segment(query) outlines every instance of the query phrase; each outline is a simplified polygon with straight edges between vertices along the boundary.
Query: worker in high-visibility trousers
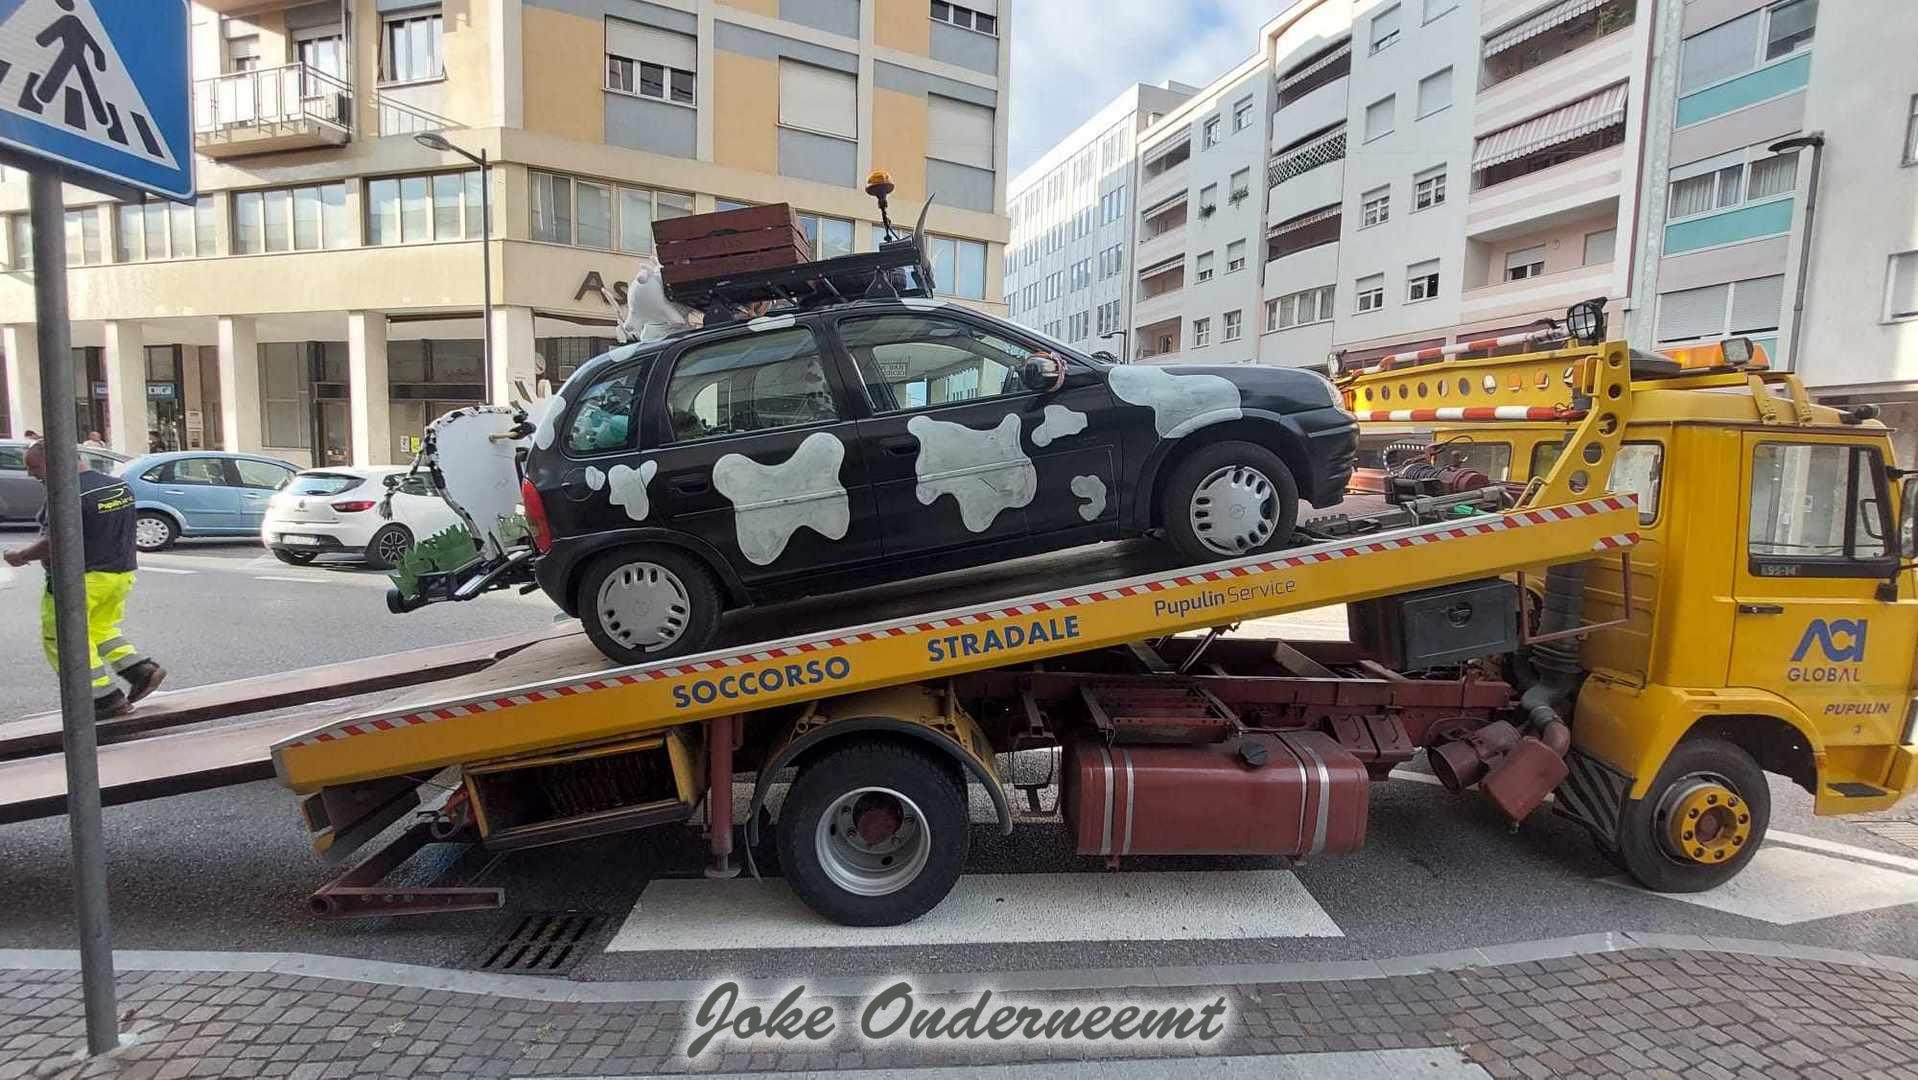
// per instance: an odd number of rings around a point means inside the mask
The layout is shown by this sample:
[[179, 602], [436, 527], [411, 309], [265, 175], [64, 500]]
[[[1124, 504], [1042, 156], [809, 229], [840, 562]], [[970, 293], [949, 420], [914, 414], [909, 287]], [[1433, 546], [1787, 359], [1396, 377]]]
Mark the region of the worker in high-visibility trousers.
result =
[[[83, 458], [79, 479], [88, 628], [88, 652], [96, 718], [121, 716], [158, 687], [167, 673], [158, 663], [142, 654], [123, 634], [121, 628], [136, 571], [135, 502], [129, 487], [116, 477], [85, 467]], [[45, 562], [54, 557], [47, 528], [47, 510], [43, 507], [39, 519], [43, 535], [33, 544], [5, 552], [6, 563], [18, 567], [34, 561]], [[42, 604], [43, 647], [50, 663], [58, 670], [54, 604], [50, 576]], [[46, 474], [45, 442], [38, 442], [28, 449], [24, 465], [31, 476], [44, 482]], [[124, 691], [113, 681], [116, 673], [128, 686]]]

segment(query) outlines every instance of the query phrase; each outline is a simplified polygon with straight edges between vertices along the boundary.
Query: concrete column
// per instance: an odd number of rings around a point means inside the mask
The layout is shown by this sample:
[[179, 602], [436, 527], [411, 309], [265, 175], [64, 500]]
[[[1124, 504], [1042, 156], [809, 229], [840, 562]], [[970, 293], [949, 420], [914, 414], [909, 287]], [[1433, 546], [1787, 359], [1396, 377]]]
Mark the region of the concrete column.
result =
[[107, 386], [108, 414], [107, 442], [112, 449], [130, 455], [145, 453], [149, 446], [146, 409], [146, 370], [143, 335], [138, 322], [112, 321], [104, 324], [103, 372]]
[[534, 338], [534, 318], [532, 309], [524, 307], [495, 307], [493, 314], [493, 385], [489, 391], [489, 402], [496, 404], [510, 404], [518, 395], [514, 382], [517, 378], [530, 390], [534, 388], [537, 380]]
[[249, 317], [220, 317], [218, 325], [218, 364], [220, 392], [222, 448], [229, 451], [259, 451], [262, 446], [263, 409], [260, 388], [260, 361], [255, 320]]
[[27, 430], [45, 432], [41, 402], [41, 384], [36, 329], [32, 323], [4, 326], [5, 380], [11, 428], [7, 435], [14, 438], [22, 438]]
[[393, 436], [391, 431], [387, 319], [383, 312], [348, 312], [348, 378], [352, 460], [358, 466], [392, 464], [394, 456]]

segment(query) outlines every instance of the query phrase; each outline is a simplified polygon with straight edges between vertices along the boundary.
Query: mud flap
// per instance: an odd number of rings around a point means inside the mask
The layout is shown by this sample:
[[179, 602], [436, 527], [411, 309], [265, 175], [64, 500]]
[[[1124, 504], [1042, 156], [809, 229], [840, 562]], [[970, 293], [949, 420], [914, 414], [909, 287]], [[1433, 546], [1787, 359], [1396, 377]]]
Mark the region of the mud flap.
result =
[[1574, 748], [1566, 757], [1570, 775], [1555, 790], [1554, 812], [1577, 822], [1591, 832], [1600, 845], [1608, 849], [1616, 850], [1619, 821], [1633, 784], [1634, 778]]

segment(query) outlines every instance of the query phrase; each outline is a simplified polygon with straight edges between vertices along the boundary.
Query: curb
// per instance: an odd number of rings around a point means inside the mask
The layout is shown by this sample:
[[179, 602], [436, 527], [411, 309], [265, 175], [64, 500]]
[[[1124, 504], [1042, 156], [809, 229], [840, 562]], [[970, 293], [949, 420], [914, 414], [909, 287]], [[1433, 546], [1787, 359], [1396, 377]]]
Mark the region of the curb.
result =
[[[918, 993], [1032, 992], [1130, 988], [1172, 989], [1232, 985], [1348, 981], [1489, 968], [1545, 960], [1641, 950], [1658, 950], [1791, 959], [1869, 968], [1918, 979], [1918, 960], [1776, 941], [1614, 931], [1378, 960], [930, 974], [911, 975]], [[704, 979], [592, 982], [484, 973], [302, 953], [125, 950], [114, 952], [115, 970], [280, 975], [540, 1001], [608, 1004], [697, 1001], [722, 977]], [[743, 997], [774, 999], [802, 981], [819, 997], [863, 997], [892, 975], [807, 979], [737, 979]], [[74, 971], [80, 968], [77, 950], [0, 949], [0, 971]]]

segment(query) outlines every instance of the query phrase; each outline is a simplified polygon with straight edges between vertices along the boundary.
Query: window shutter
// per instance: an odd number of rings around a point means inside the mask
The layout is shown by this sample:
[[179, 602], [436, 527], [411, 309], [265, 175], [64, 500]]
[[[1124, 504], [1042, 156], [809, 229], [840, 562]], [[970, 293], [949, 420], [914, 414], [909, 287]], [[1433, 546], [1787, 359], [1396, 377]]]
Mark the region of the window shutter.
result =
[[850, 139], [857, 138], [857, 81], [854, 75], [781, 58], [780, 63], [780, 124]]
[[1541, 244], [1508, 253], [1505, 264], [1507, 271], [1535, 263], [1540, 263], [1544, 261], [1545, 253], [1545, 247]]
[[1918, 252], [1909, 252], [1891, 256], [1890, 293], [1888, 315], [1893, 318], [1918, 314]]
[[1728, 286], [1722, 284], [1667, 293], [1660, 295], [1656, 336], [1662, 341], [1700, 337], [1722, 333], [1725, 325]]
[[1732, 288], [1731, 320], [1729, 331], [1734, 334], [1760, 330], [1773, 330], [1779, 328], [1783, 299], [1783, 274], [1767, 277], [1736, 282]]
[[606, 22], [607, 53], [688, 71], [695, 71], [697, 66], [697, 44], [694, 36], [660, 29], [608, 16]]
[[1365, 138], [1369, 140], [1386, 133], [1393, 129], [1394, 120], [1395, 96], [1389, 96], [1368, 106], [1365, 115]]
[[1452, 91], [1451, 82], [1452, 70], [1450, 67], [1421, 79], [1418, 85], [1418, 110], [1420, 117], [1449, 106], [1452, 102]]
[[991, 108], [937, 95], [928, 95], [929, 132], [927, 150], [928, 157], [989, 170], [994, 168], [994, 112]]

